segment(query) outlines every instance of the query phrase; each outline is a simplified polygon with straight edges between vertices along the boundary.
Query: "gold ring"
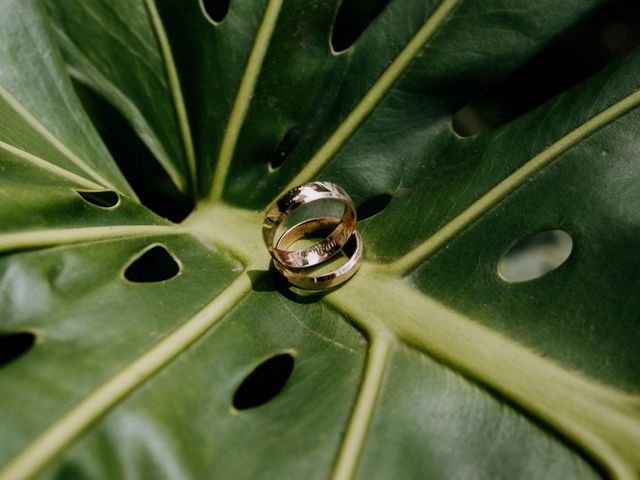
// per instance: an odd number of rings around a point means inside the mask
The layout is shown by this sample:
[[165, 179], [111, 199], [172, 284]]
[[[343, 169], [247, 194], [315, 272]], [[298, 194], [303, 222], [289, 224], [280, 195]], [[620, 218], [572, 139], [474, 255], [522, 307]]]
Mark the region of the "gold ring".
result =
[[[317, 265], [332, 257], [341, 250], [354, 231], [356, 222], [356, 211], [351, 199], [345, 191], [337, 185], [329, 182], [311, 182], [293, 188], [275, 202], [267, 212], [262, 227], [263, 240], [268, 250], [277, 263], [289, 268], [303, 268]], [[341, 219], [337, 219], [335, 227], [328, 236], [308, 249], [291, 251], [278, 247], [281, 243], [282, 237], [274, 248], [273, 243], [278, 228], [293, 211], [302, 205], [312, 202], [326, 199], [338, 200], [344, 204], [344, 211]]]
[[[299, 268], [294, 271], [274, 260], [275, 268], [292, 284], [305, 289], [318, 290], [330, 288], [341, 284], [351, 278], [357, 271], [360, 265], [363, 249], [361, 236], [355, 229], [345, 245], [345, 249], [349, 247], [351, 243], [355, 243], [353, 250], [348, 259], [342, 266], [329, 272], [315, 275], [300, 273]], [[276, 244], [276, 248], [287, 248], [293, 243], [305, 235], [316, 231], [335, 227], [341, 220], [336, 218], [328, 217], [321, 217], [303, 221], [289, 228], [280, 238]]]

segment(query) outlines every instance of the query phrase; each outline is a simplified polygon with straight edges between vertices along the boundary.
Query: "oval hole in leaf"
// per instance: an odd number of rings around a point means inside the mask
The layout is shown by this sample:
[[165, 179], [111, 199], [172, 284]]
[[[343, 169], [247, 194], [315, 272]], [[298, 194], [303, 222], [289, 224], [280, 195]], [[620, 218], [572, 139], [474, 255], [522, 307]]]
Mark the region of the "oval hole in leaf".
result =
[[17, 332], [19, 333], [0, 334], [0, 367], [5, 365], [23, 355], [33, 347], [36, 338], [34, 334], [27, 332]]
[[119, 197], [117, 193], [108, 189], [103, 191], [77, 191], [78, 194], [87, 202], [93, 205], [103, 208], [110, 208], [116, 206], [119, 202]]
[[360, 221], [373, 216], [381, 212], [390, 203], [392, 196], [386, 193], [374, 197], [367, 200], [362, 203], [357, 209], [357, 217], [358, 221]]
[[202, 0], [202, 6], [205, 13], [213, 23], [218, 23], [222, 22], [226, 16], [229, 10], [230, 0]]
[[146, 251], [132, 262], [126, 269], [124, 275], [127, 280], [138, 283], [147, 283], [163, 281], [175, 277], [180, 271], [180, 266], [171, 253], [163, 246], [157, 245]]
[[510, 249], [508, 253], [501, 259], [498, 270], [502, 278], [509, 282], [523, 282], [539, 278], [562, 265], [570, 256], [573, 246], [573, 241], [570, 235], [562, 230], [549, 230], [547, 231], [539, 232], [523, 239]]
[[266, 403], [275, 397], [283, 388], [291, 375], [294, 365], [294, 359], [292, 355], [288, 353], [282, 353], [269, 358], [257, 366], [244, 380], [237, 389], [233, 397], [232, 405], [238, 410], [243, 410], [257, 407]]
[[337, 53], [345, 50], [352, 46], [360, 36], [382, 11], [388, 4], [390, 0], [343, 0], [336, 16], [331, 36], [331, 43], [333, 50]]
[[298, 126], [294, 126], [287, 131], [278, 145], [271, 154], [269, 164], [272, 169], [276, 169], [282, 165], [285, 160], [298, 144], [302, 136], [302, 129]]

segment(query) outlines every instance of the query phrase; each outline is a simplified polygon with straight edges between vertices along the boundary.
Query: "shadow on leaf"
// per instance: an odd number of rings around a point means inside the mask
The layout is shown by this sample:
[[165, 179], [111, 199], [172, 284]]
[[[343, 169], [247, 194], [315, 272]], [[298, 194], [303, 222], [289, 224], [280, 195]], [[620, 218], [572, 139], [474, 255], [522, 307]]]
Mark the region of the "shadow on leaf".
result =
[[318, 302], [328, 294], [339, 288], [339, 286], [320, 291], [306, 290], [289, 284], [278, 272], [271, 262], [268, 270], [249, 270], [247, 273], [251, 281], [252, 289], [257, 292], [270, 292], [277, 291], [291, 301], [301, 304], [312, 304]]

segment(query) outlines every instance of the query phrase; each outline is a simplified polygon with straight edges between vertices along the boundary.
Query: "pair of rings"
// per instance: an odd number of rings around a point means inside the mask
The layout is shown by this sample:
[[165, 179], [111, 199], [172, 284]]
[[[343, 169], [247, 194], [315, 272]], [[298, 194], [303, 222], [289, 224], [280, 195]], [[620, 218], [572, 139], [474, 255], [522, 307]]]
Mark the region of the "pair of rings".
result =
[[[293, 188], [281, 197], [267, 210], [262, 227], [263, 240], [274, 261], [275, 268], [292, 284], [305, 289], [319, 290], [334, 287], [344, 282], [353, 276], [359, 268], [362, 255], [362, 239], [355, 227], [357, 218], [355, 206], [348, 194], [338, 185], [328, 182], [311, 182]], [[287, 229], [273, 245], [278, 229], [295, 210], [304, 205], [321, 200], [337, 200], [345, 206], [341, 218], [323, 216], [305, 220]], [[304, 273], [310, 269], [331, 259], [342, 251], [348, 255], [348, 260], [338, 268], [325, 273]], [[308, 248], [300, 250], [288, 250], [294, 243], [304, 237], [321, 231], [329, 232], [325, 238]]]

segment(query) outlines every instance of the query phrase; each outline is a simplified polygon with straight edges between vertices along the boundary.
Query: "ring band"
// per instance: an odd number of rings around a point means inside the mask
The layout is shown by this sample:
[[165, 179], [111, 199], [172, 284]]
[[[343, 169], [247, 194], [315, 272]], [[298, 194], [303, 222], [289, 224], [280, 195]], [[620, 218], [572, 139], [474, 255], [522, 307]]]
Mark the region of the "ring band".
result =
[[[291, 284], [305, 289], [318, 290], [330, 288], [341, 284], [351, 278], [359, 268], [363, 250], [361, 236], [355, 228], [345, 247], [354, 240], [355, 247], [347, 262], [338, 268], [332, 271], [315, 275], [301, 273], [297, 271], [293, 271], [276, 261], [273, 262], [276, 268]], [[341, 220], [333, 217], [321, 217], [303, 221], [288, 229], [280, 238], [276, 244], [276, 248], [286, 248], [306, 234], [319, 230], [335, 227]]]
[[[350, 197], [342, 188], [332, 182], [311, 182], [293, 188], [275, 202], [267, 212], [262, 227], [263, 240], [268, 250], [277, 263], [289, 268], [303, 268], [317, 265], [332, 257], [339, 252], [349, 239], [355, 229], [356, 219], [356, 210]], [[312, 202], [327, 199], [338, 200], [344, 204], [344, 211], [341, 219], [337, 219], [334, 230], [324, 239], [306, 250], [289, 251], [284, 248], [280, 248], [282, 237], [274, 248], [273, 242], [278, 228], [294, 210], [302, 205]]]

